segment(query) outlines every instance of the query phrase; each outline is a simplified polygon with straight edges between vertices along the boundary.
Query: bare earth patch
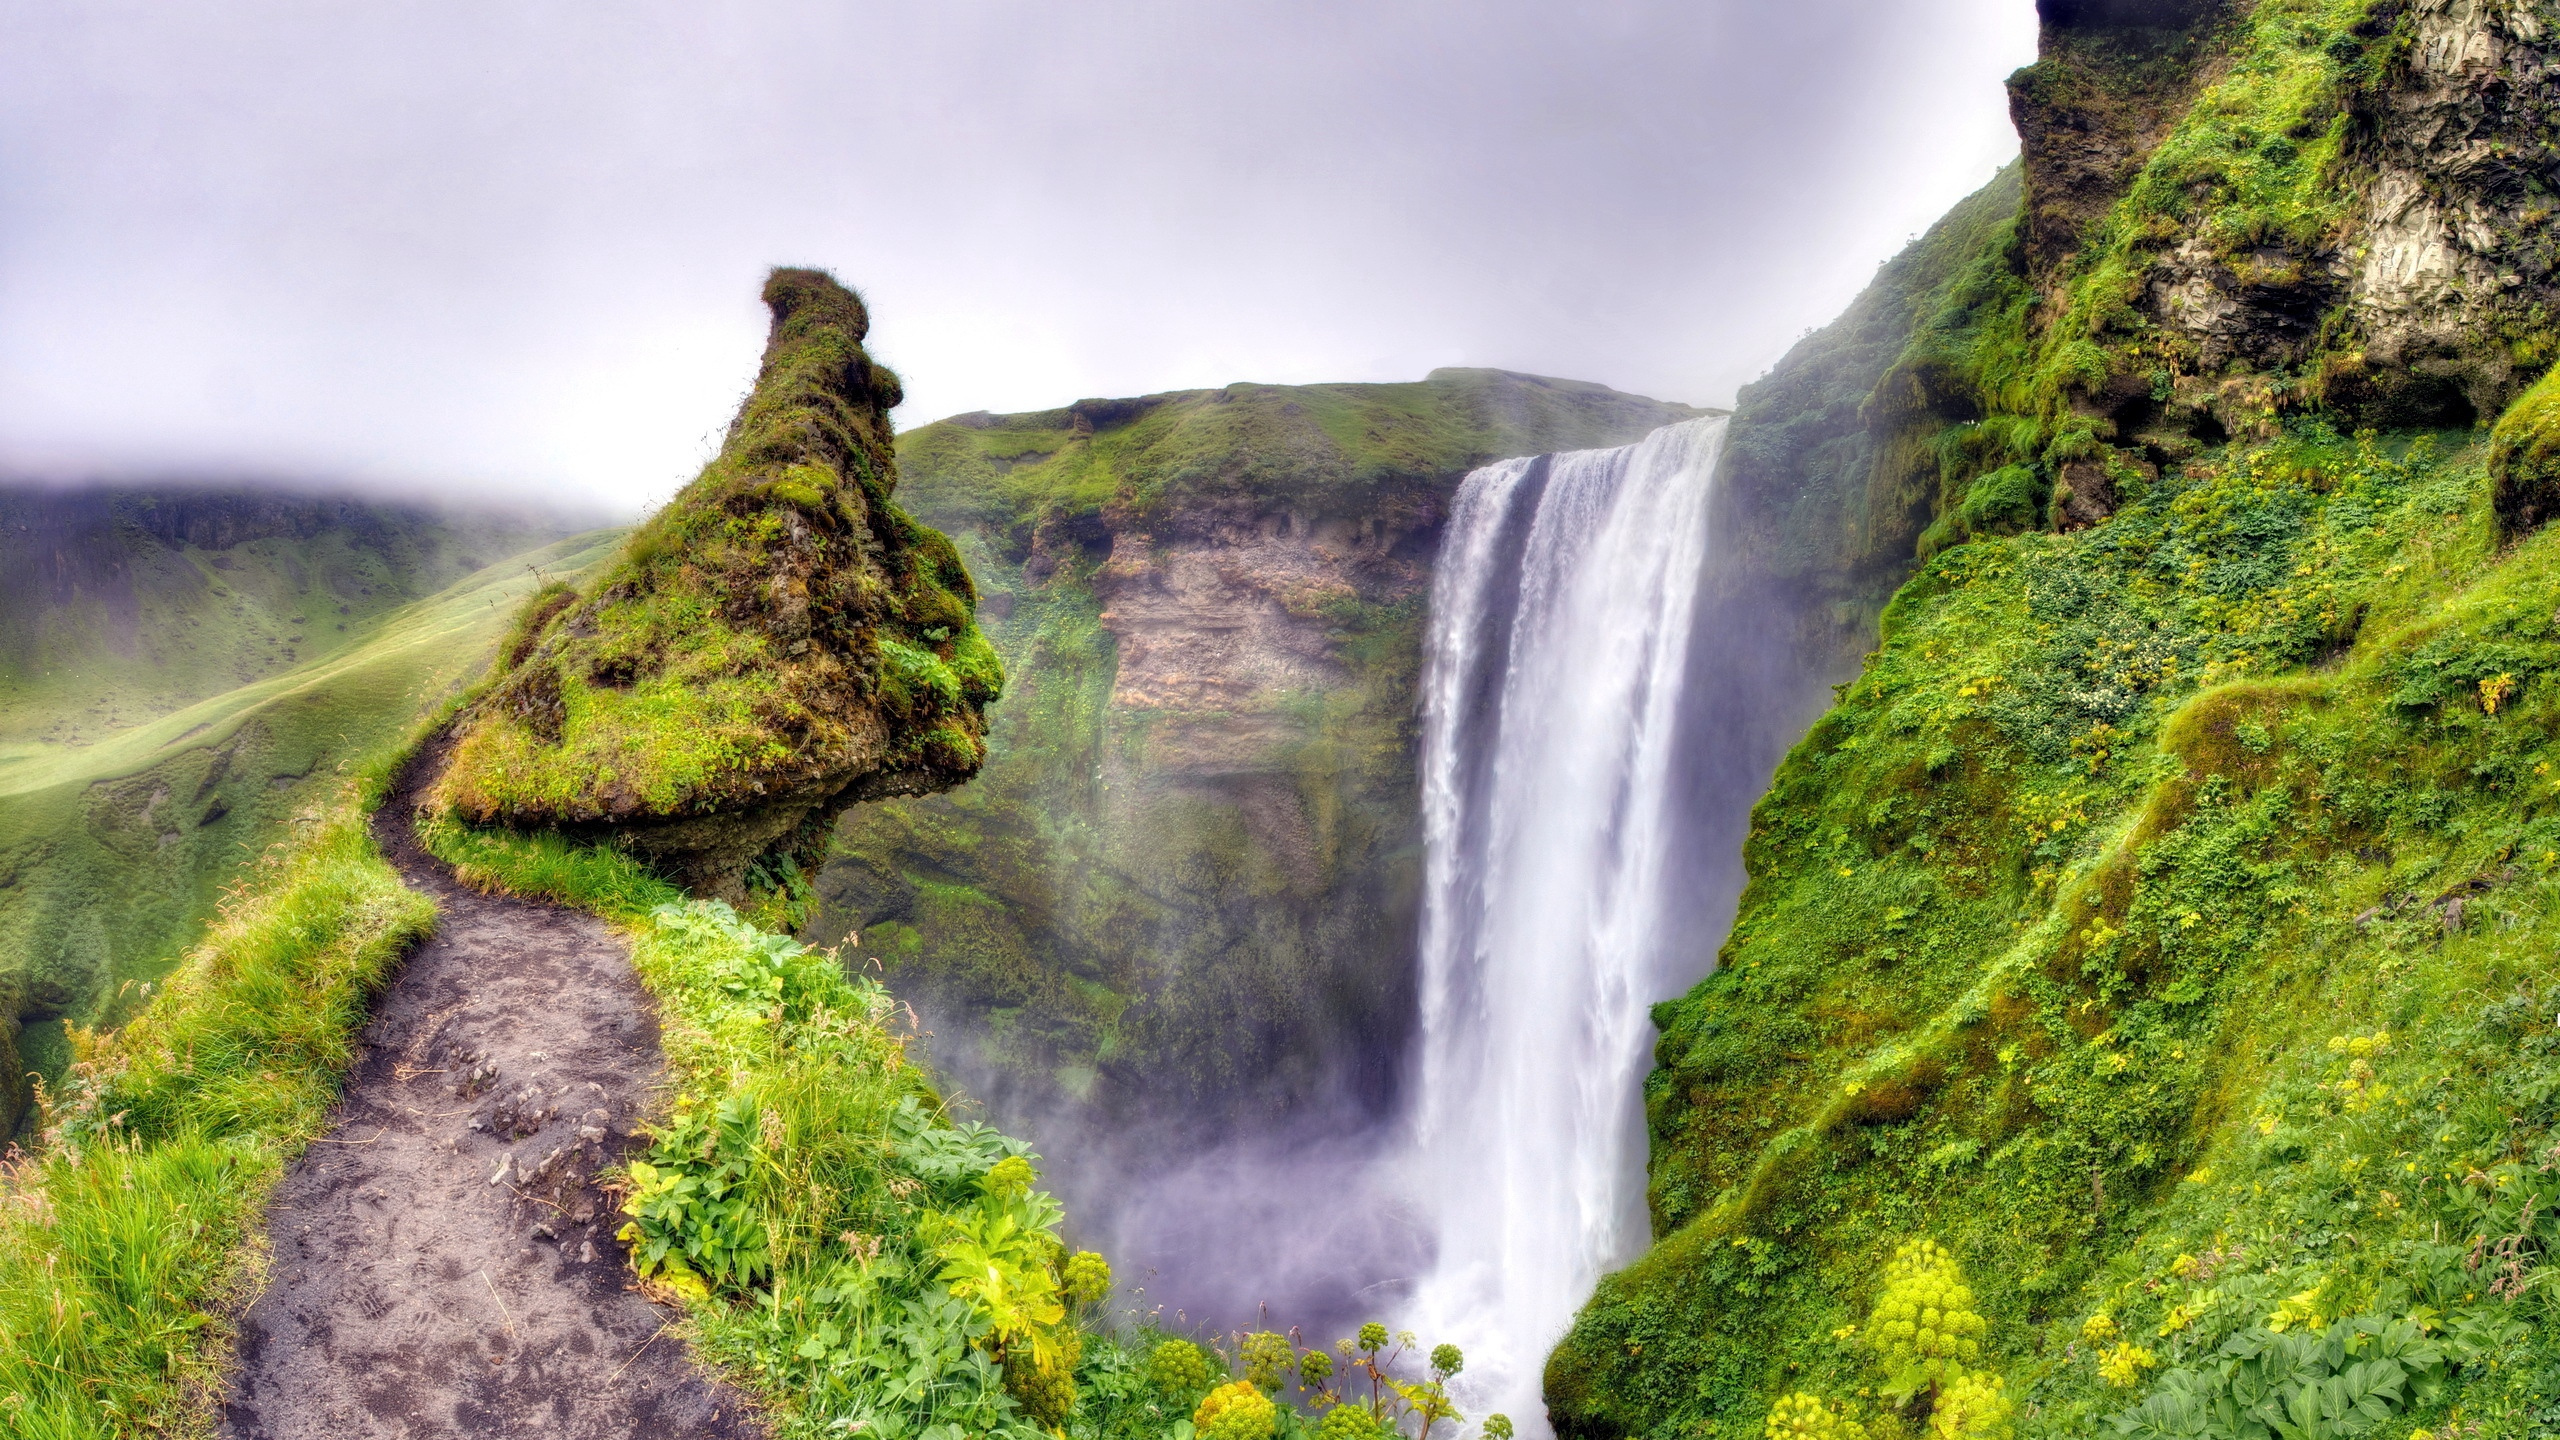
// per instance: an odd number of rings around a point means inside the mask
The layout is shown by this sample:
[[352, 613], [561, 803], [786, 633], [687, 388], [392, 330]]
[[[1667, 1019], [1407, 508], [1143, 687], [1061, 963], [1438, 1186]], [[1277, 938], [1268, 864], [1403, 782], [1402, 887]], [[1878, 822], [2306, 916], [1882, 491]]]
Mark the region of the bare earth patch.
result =
[[593, 916], [469, 891], [419, 847], [411, 831], [412, 793], [436, 752], [414, 765], [374, 823], [378, 842], [409, 884], [434, 897], [443, 911], [437, 934], [411, 956], [377, 1006], [332, 1129], [279, 1185], [268, 1219], [273, 1273], [243, 1321], [238, 1370], [222, 1410], [225, 1435], [290, 1440], [368, 1436], [762, 1436], [763, 1430], [739, 1395], [710, 1377], [668, 1330], [679, 1314], [636, 1293], [615, 1233], [621, 1219], [592, 1177], [628, 1150], [663, 1070], [656, 1021], [621, 940]]

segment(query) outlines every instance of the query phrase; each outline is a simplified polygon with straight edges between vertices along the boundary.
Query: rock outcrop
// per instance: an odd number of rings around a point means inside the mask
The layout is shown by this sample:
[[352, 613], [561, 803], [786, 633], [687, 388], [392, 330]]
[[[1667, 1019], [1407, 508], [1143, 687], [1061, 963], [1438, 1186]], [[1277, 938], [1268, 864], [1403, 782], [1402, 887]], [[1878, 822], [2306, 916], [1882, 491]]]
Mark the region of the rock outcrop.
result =
[[2038, 62], [2017, 72], [2008, 83], [2012, 119], [2021, 141], [2027, 181], [2022, 223], [2027, 254], [2037, 271], [2048, 274], [2078, 249], [2084, 232], [2123, 196], [2152, 152], [2184, 113], [2209, 69], [2217, 27], [2233, 7], [2230, 0], [2039, 0], [2040, 54]]
[[463, 717], [434, 803], [476, 822], [612, 835], [697, 892], [740, 896], [751, 865], [816, 864], [837, 813], [859, 801], [948, 789], [975, 774], [984, 756], [985, 707], [1002, 689], [1002, 666], [975, 623], [975, 587], [949, 540], [899, 510], [888, 410], [900, 400], [899, 380], [862, 350], [869, 319], [860, 298], [820, 271], [781, 269], [764, 288], [773, 323], [758, 379], [717, 456], [697, 479], [631, 537], [616, 561], [583, 592], [557, 588], [535, 599], [500, 660], [500, 677]]
[[2257, 432], [2283, 412], [2319, 405], [2359, 425], [2466, 425], [2511, 403], [2554, 358], [2548, 320], [2560, 303], [2560, 231], [2553, 228], [2560, 159], [2547, 134], [2560, 105], [2560, 33], [2537, 6], [2512, 0], [2378, 0], [2343, 20], [2220, 0], [2043, 0], [2042, 57], [2009, 87], [2028, 174], [2022, 225], [2024, 272], [2043, 300], [2036, 317], [2047, 385], [2157, 463], [2178, 458], [2184, 436], [2208, 443]]
[[2560, 35], [2538, 6], [2502, 0], [2418, 0], [2376, 6], [2367, 28], [2390, 22], [2390, 83], [2361, 98], [2356, 119], [2371, 135], [2357, 223], [2340, 259], [2362, 342], [2359, 371], [2375, 394], [2414, 414], [2494, 415], [2551, 361], [2550, 316], [2560, 309], [2560, 228], [2553, 225], [2560, 158], [2549, 137], [2560, 112]]

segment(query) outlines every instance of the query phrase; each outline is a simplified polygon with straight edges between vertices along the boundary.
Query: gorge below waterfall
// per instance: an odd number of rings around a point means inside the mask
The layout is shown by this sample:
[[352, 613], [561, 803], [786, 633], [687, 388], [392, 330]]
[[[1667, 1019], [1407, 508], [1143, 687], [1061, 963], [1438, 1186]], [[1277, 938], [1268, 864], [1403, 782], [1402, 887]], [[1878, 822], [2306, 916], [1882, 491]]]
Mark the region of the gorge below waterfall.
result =
[[1456, 496], [1435, 579], [1426, 660], [1422, 770], [1427, 886], [1420, 944], [1422, 1019], [1411, 1070], [1410, 1199], [1435, 1249], [1408, 1308], [1413, 1329], [1461, 1344], [1471, 1361], [1460, 1387], [1471, 1409], [1511, 1412], [1529, 1434], [1545, 1430], [1537, 1369], [1602, 1270], [1631, 1257], [1646, 1240], [1640, 1081], [1651, 1036], [1647, 1004], [1693, 981], [1708, 959], [1707, 938], [1682, 922], [1715, 857], [1700, 854], [1672, 801], [1675, 755], [1714, 738], [1690, 733], [1691, 670], [1702, 573], [1709, 562], [1709, 490], [1728, 421], [1714, 416], [1666, 427], [1634, 445], [1498, 462], [1471, 473]]

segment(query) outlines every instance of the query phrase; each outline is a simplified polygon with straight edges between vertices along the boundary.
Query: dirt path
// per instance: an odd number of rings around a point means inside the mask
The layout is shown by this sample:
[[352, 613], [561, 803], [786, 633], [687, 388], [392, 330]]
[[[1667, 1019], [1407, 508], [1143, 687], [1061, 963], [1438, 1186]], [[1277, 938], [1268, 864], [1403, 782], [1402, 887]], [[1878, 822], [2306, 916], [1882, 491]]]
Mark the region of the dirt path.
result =
[[662, 1068], [656, 1023], [620, 940], [593, 916], [470, 892], [419, 847], [408, 825], [421, 759], [374, 822], [378, 843], [406, 879], [442, 907], [437, 935], [411, 955], [377, 1006], [332, 1129], [282, 1181], [269, 1212], [272, 1279], [244, 1318], [239, 1369], [223, 1409], [225, 1435], [292, 1440], [392, 1436], [761, 1436], [736, 1394], [709, 1378], [666, 1330], [677, 1314], [634, 1293], [614, 1233], [621, 1220], [589, 1177], [627, 1148]]

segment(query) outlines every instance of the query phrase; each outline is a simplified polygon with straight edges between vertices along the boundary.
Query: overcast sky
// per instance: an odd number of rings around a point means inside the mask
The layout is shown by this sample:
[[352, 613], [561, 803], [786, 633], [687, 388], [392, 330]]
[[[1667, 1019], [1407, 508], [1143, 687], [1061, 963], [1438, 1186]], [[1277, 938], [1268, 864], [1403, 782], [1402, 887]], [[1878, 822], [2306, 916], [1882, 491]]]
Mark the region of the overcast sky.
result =
[[2000, 80], [2034, 52], [2032, 0], [1448, 0], [1297, 0], [590, 3], [0, 0], [0, 469], [251, 471], [645, 504], [689, 478], [750, 379], [764, 324], [755, 291], [770, 263], [825, 265], [870, 298], [875, 352], [906, 378], [899, 423], [1234, 381], [1413, 380], [1437, 365], [1488, 365], [1599, 381], [1659, 397], [1718, 404], [1841, 306], [1896, 248], [2015, 153]]

